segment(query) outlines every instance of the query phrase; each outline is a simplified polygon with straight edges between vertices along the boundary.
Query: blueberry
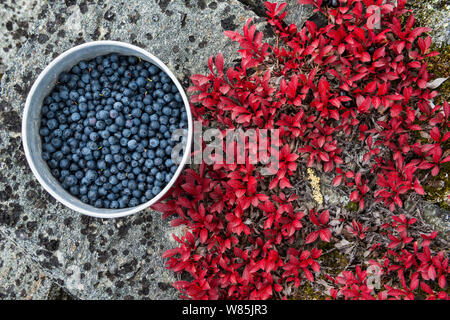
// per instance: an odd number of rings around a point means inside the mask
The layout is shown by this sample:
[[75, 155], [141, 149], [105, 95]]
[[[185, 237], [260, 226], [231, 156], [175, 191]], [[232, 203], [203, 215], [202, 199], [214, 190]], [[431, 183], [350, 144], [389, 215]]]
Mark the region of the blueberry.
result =
[[161, 125], [159, 129], [159, 132], [164, 134], [165, 133], [169, 132], [168, 131], [168, 129], [166, 125]]
[[66, 177], [65, 176], [64, 183], [68, 185], [69, 187], [74, 186], [78, 183], [78, 179], [74, 176], [72, 175], [70, 175]]
[[80, 114], [77, 112], [73, 113], [71, 116], [71, 120], [74, 122], [76, 122], [80, 120], [81, 118]]
[[96, 118], [99, 120], [104, 120], [108, 119], [109, 115], [109, 113], [108, 112], [104, 110], [100, 110], [96, 115]]
[[50, 134], [50, 130], [49, 129], [44, 127], [45, 128], [41, 128], [40, 131], [39, 130], [41, 136], [48, 136]]
[[104, 130], [100, 132], [100, 137], [105, 140], [107, 140], [111, 135], [109, 131], [108, 130]]
[[106, 68], [104, 72], [106, 76], [112, 76], [114, 73], [114, 69], [110, 67], [108, 68]]
[[91, 79], [91, 76], [87, 73], [86, 73], [81, 76], [81, 80], [86, 84], [90, 84], [89, 83]]
[[116, 185], [120, 182], [119, 181], [115, 175], [113, 175], [109, 177], [109, 183], [112, 185]]
[[97, 143], [93, 141], [89, 141], [86, 146], [92, 151], [94, 151], [98, 149], [99, 148]]
[[137, 90], [138, 86], [136, 82], [132, 81], [128, 84], [128, 88], [134, 91]]
[[110, 118], [112, 119], [116, 119], [119, 115], [119, 113], [115, 110], [114, 109], [110, 111], [109, 114]]
[[159, 73], [160, 69], [159, 71], [159, 68], [154, 65], [151, 65], [148, 70], [149, 71], [151, 75], [155, 75]]
[[152, 104], [153, 100], [152, 96], [147, 94], [143, 100], [142, 103], [143, 101], [144, 105], [148, 106]]
[[173, 164], [173, 163], [172, 159], [166, 159], [164, 163], [164, 165], [167, 167], [165, 168], [170, 168]]
[[69, 99], [73, 101], [76, 101], [79, 97], [80, 96], [78, 92], [73, 90], [71, 91], [70, 91], [69, 95]]
[[94, 204], [94, 206], [98, 208], [102, 208], [103, 206], [103, 201], [101, 199], [97, 199]]
[[153, 138], [149, 140], [149, 145], [153, 148], [154, 148], [158, 147], [159, 143], [159, 140], [157, 138]]
[[118, 141], [115, 141], [118, 139], [114, 137], [111, 137], [108, 141], [112, 140], [115, 142], [110, 142], [111, 144], [110, 150], [113, 155], [116, 156], [121, 152], [121, 148]]
[[[137, 199], [140, 199], [142, 195], [142, 192], [139, 190], [134, 190], [132, 193], [133, 197]], [[139, 205], [139, 200], [138, 203]]]
[[129, 119], [125, 121], [125, 127], [130, 128], [134, 127], [133, 126], [133, 121]]
[[58, 81], [62, 83], [66, 83], [68, 82], [70, 78], [68, 73], [66, 72], [62, 72], [59, 76]]
[[54, 119], [50, 119], [47, 123], [47, 125], [48, 129], [53, 130], [57, 128], [58, 126], [58, 122]]
[[69, 168], [70, 163], [68, 159], [61, 159], [61, 161], [59, 163], [59, 167], [63, 169], [65, 169]]
[[105, 170], [107, 167], [106, 161], [102, 160], [100, 160], [97, 164], [97, 168], [100, 170]]
[[165, 173], [161, 172], [158, 172], [156, 176], [156, 179], [160, 181], [164, 181], [165, 179]]
[[163, 97], [164, 101], [168, 103], [172, 101], [174, 97], [173, 94], [169, 93], [165, 94]]
[[133, 139], [131, 140], [129, 140], [127, 144], [128, 148], [131, 150], [132, 150], [136, 149], [137, 145], [137, 141]]
[[165, 154], [165, 152], [160, 148], [158, 148], [155, 153], [156, 153], [156, 156], [160, 158], [164, 158]]
[[89, 125], [91, 126], [95, 126], [97, 121], [97, 119], [93, 117], [88, 120], [89, 121]]
[[[131, 96], [133, 93], [131, 89], [126, 88], [126, 89], [123, 90], [123, 95], [126, 96], [122, 99], [124, 99]], [[129, 102], [127, 103], [124, 102], [123, 100], [121, 101], [125, 103], [124, 104], [129, 104]]]
[[129, 63], [133, 65], [137, 63], [138, 61], [138, 59], [134, 56], [128, 56], [127, 60], [128, 62]]
[[99, 138], [100, 137], [98, 133], [94, 132], [91, 132], [89, 136], [90, 140], [95, 141], [97, 141]]
[[[136, 84], [138, 87], [143, 87], [145, 86], [147, 82], [146, 78], [142, 77], [139, 77], [138, 79], [137, 77]], [[142, 73], [141, 74], [142, 76]]]
[[158, 130], [160, 126], [160, 123], [157, 121], [151, 121], [150, 126], [153, 130]]
[[167, 175], [166, 173], [165, 182], [168, 183], [169, 183], [173, 176], [173, 174], [172, 173], [168, 173]]
[[114, 200], [115, 201], [111, 201], [111, 203], [109, 207], [111, 209], [117, 209], [121, 206], [119, 206], [119, 202]]
[[136, 152], [135, 151], [132, 155], [132, 159], [137, 161], [138, 160], [142, 157], [140, 153]]
[[132, 198], [129, 202], [129, 206], [132, 207], [134, 207], [138, 205], [139, 203], [137, 199], [136, 198]]
[[148, 130], [143, 129], [139, 129], [138, 134], [138, 135], [140, 138], [144, 138], [148, 136]]
[[54, 153], [56, 150], [56, 148], [50, 143], [48, 142], [50, 142], [50, 138], [48, 137], [46, 137], [45, 142], [43, 146], [43, 149], [48, 152], [50, 153]]
[[80, 194], [79, 191], [79, 187], [74, 185], [75, 186], [71, 186], [69, 190], [72, 195], [77, 196]]
[[155, 196], [161, 192], [161, 188], [157, 186], [156, 186], [152, 188], [152, 192], [154, 196]]
[[104, 130], [106, 127], [106, 123], [103, 121], [97, 121], [95, 125], [96, 128], [100, 130]]
[[42, 152], [42, 158], [45, 162], [46, 161], [50, 160], [50, 153], [46, 152]]
[[133, 108], [131, 115], [134, 117], [139, 118], [142, 114], [142, 110], [137, 108], [135, 108], [134, 110]]

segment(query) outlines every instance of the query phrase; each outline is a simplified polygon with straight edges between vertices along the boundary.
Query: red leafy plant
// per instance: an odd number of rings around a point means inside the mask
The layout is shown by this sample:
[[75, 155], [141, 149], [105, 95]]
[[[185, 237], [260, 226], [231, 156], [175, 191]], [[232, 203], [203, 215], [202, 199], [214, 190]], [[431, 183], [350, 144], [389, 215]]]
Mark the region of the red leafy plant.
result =
[[[273, 28], [276, 37], [268, 43], [263, 42], [263, 36], [249, 18], [242, 32], [226, 31], [226, 36], [240, 44], [241, 61], [239, 66], [225, 70], [222, 53], [208, 59], [209, 75], [192, 75], [191, 102], [194, 116], [204, 124], [226, 129], [276, 129], [280, 131], [279, 140], [268, 139], [268, 156], [274, 155], [274, 147], [281, 147], [278, 167], [269, 169], [271, 175], [260, 175], [261, 165], [248, 162], [241, 164], [203, 164], [185, 170], [168, 196], [152, 208], [163, 212], [164, 219], [172, 215], [171, 225], [184, 227], [184, 235], [175, 238], [179, 246], [164, 253], [168, 268], [183, 275], [184, 280], [173, 283], [186, 299], [267, 299], [296, 297], [304, 284], [326, 279], [330, 297], [349, 299], [447, 299], [446, 280], [450, 271], [445, 251], [436, 252], [440, 244], [435, 233], [427, 234], [414, 229], [417, 219], [383, 211], [381, 228], [372, 221], [367, 226], [354, 220], [347, 225], [347, 217], [339, 218], [335, 209], [309, 208], [309, 216], [301, 201], [296, 186], [305, 166], [333, 175], [333, 185], [349, 192], [349, 199], [359, 205], [358, 215], [368, 216], [380, 201], [392, 212], [404, 212], [404, 198], [412, 193], [424, 194], [423, 184], [430, 174], [437, 175], [442, 165], [450, 160], [448, 148], [450, 109], [447, 102], [435, 107], [431, 101], [438, 93], [428, 89], [427, 58], [438, 54], [430, 51], [431, 39], [426, 33], [428, 28], [414, 27], [415, 18], [405, 7], [406, 1], [358, 0], [339, 0], [339, 8], [328, 8], [319, 0], [300, 0], [300, 4], [311, 4], [329, 20], [323, 29], [308, 20], [302, 28], [284, 21], [286, 3], [266, 3], [268, 22]], [[370, 246], [365, 263], [347, 266], [339, 275], [333, 276], [320, 266], [327, 253], [319, 247], [341, 237], [338, 226], [343, 224], [360, 246]], [[356, 171], [352, 161], [343, 161], [344, 157], [354, 146], [362, 150], [362, 167]], [[245, 145], [244, 158], [248, 159], [255, 146]], [[379, 287], [372, 285], [374, 267], [379, 281]]]

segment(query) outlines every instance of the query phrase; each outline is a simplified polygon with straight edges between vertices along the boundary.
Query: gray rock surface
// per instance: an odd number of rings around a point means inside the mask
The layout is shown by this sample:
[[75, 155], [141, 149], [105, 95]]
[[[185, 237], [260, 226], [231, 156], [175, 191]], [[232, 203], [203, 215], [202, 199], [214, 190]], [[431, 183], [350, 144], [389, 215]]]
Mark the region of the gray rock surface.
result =
[[[248, 18], [254, 17], [259, 29], [264, 29], [263, 19], [237, 1], [181, 1], [151, 0], [95, 1], [81, 0], [51, 1], [37, 0], [28, 3], [29, 7], [22, 10], [16, 7], [27, 2], [9, 0], [1, 5], [2, 31], [6, 30], [9, 35], [2, 35], [1, 44], [10, 47], [8, 54], [2, 56], [2, 63], [8, 67], [1, 81], [0, 120], [0, 234], [35, 264], [45, 279], [50, 279], [37, 297], [42, 297], [57, 284], [76, 298], [87, 299], [175, 299], [179, 295], [171, 285], [178, 277], [165, 268], [165, 263], [160, 254], [176, 245], [171, 235], [175, 230], [170, 227], [168, 222], [161, 219], [161, 214], [150, 210], [126, 218], [114, 220], [102, 220], [83, 216], [64, 207], [43, 190], [28, 168], [21, 144], [21, 116], [26, 96], [33, 82], [44, 67], [55, 57], [75, 45], [94, 40], [118, 40], [132, 43], [146, 49], [162, 59], [177, 76], [187, 89], [190, 74], [206, 71], [206, 61], [209, 56], [222, 52], [230, 65], [238, 56], [235, 51], [238, 46], [223, 35], [223, 30], [241, 28]], [[15, 38], [14, 34], [21, 27], [28, 41], [21, 37]], [[13, 269], [12, 256], [4, 261]], [[28, 25], [22, 27], [18, 21], [27, 21]]]
[[423, 216], [426, 222], [434, 226], [441, 236], [443, 236], [446, 240], [450, 241], [450, 211], [440, 207], [437, 204], [428, 203], [423, 206]]
[[[301, 27], [307, 18], [313, 14], [313, 5], [299, 5], [297, 1], [288, 0], [286, 1], [278, 1], [281, 2], [286, 2], [287, 4], [285, 9], [288, 13], [285, 19], [286, 23], [293, 23], [300, 27]], [[266, 8], [264, 4], [265, 0], [241, 0], [240, 2], [260, 16], [266, 16]], [[269, 2], [274, 2], [273, 0]]]
[[52, 280], [38, 267], [34, 263], [30, 258], [11, 241], [0, 235], [0, 300], [11, 299], [30, 300], [28, 299], [38, 300], [47, 299], [52, 284]]
[[448, 1], [434, 0], [410, 0], [406, 3], [408, 7], [414, 10], [415, 18], [419, 21], [421, 25], [428, 27], [432, 29], [431, 34], [435, 43], [440, 44], [445, 44], [449, 43], [450, 37], [450, 4]]
[[40, 7], [45, 1], [43, 0], [17, 0], [13, 1], [1, 1], [0, 6], [0, 69], [0, 75], [5, 72], [6, 67], [13, 58], [15, 54], [25, 41], [28, 35], [28, 30], [31, 24], [37, 19], [36, 8]]

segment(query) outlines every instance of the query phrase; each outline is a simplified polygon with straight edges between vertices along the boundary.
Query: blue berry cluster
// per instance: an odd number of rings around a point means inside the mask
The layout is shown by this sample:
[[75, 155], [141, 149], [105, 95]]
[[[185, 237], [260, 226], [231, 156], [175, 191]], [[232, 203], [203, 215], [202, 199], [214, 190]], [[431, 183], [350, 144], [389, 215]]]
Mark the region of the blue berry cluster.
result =
[[81, 61], [69, 71], [61, 73], [53, 90], [43, 101], [40, 134], [42, 138], [42, 157], [47, 163], [52, 173], [60, 182], [63, 188], [82, 201], [95, 207], [115, 209], [133, 207], [148, 201], [158, 194], [171, 179], [177, 168], [171, 158], [172, 149], [178, 142], [171, 140], [172, 132], [180, 128], [187, 128], [187, 114], [179, 91], [169, 76], [153, 64], [133, 56], [123, 56], [116, 54], [111, 54], [97, 57], [88, 61]]

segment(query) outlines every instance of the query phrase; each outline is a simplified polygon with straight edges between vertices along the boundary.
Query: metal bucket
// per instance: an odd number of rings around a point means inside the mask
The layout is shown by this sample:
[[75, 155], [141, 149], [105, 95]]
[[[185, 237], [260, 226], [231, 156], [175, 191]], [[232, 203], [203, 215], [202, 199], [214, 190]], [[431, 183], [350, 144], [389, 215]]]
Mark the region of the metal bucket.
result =
[[[65, 52], [52, 61], [41, 73], [33, 85], [28, 95], [25, 106], [22, 123], [22, 139], [26, 158], [32, 171], [42, 186], [55, 198], [69, 208], [86, 215], [102, 218], [117, 218], [133, 214], [149, 207], [163, 197], [176, 181], [189, 157], [193, 133], [193, 124], [191, 112], [187, 96], [182, 87], [174, 75], [163, 62], [145, 50], [130, 44], [116, 41], [94, 41], [77, 46]], [[188, 129], [185, 150], [181, 162], [172, 178], [159, 194], [149, 201], [138, 206], [124, 209], [100, 209], [85, 203], [73, 196], [61, 186], [57, 179], [52, 175], [50, 169], [42, 158], [42, 151], [41, 138], [39, 132], [42, 106], [44, 98], [51, 92], [61, 72], [70, 70], [73, 66], [81, 61], [90, 59], [110, 53], [116, 53], [122, 55], [132, 55], [154, 64], [166, 73], [177, 87], [183, 99], [188, 119]]]

